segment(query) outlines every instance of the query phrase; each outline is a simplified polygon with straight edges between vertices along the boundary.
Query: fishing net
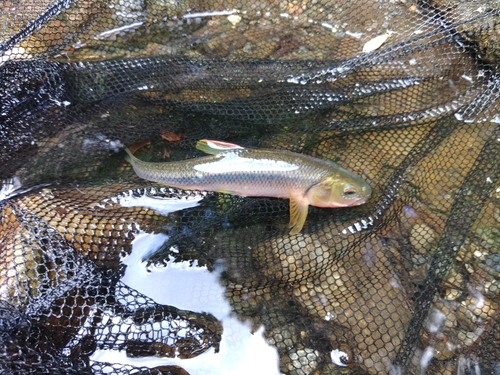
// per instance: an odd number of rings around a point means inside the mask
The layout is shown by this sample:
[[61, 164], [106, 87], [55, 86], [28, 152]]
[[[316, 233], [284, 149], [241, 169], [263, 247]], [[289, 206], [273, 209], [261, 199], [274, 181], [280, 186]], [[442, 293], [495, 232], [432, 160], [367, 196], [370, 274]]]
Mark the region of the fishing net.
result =
[[[500, 374], [500, 91], [499, 60], [500, 10], [497, 2], [282, 0], [247, 1], [83, 0], [7, 0], [0, 7], [0, 178], [3, 182], [0, 205], [0, 373], [5, 374], [234, 374], [222, 370], [222, 361], [208, 362], [239, 341], [221, 315], [210, 312], [208, 300], [214, 289], [200, 279], [182, 284], [188, 299], [206, 304], [198, 310], [160, 298], [178, 288], [174, 277], [139, 290], [133, 280], [183, 269], [201, 270], [214, 277], [232, 318], [245, 324], [254, 337], [261, 335], [276, 355], [275, 373], [289, 374]], [[194, 147], [199, 139], [216, 139], [248, 147], [288, 150], [335, 162], [366, 179], [374, 190], [369, 202], [357, 207], [331, 209], [310, 207], [304, 230], [294, 236], [289, 235], [289, 201], [275, 198], [248, 198], [215, 192], [185, 191], [140, 180], [125, 160], [124, 147], [131, 147], [142, 160], [177, 161], [202, 156]], [[123, 354], [121, 362], [106, 355], [112, 351]], [[148, 236], [157, 240], [155, 247], [144, 243]], [[203, 365], [196, 370], [188, 369], [193, 360]], [[144, 268], [143, 274], [131, 272], [137, 264]], [[159, 285], [159, 296], [147, 292]], [[252, 359], [257, 364], [262, 358], [257, 352]]]

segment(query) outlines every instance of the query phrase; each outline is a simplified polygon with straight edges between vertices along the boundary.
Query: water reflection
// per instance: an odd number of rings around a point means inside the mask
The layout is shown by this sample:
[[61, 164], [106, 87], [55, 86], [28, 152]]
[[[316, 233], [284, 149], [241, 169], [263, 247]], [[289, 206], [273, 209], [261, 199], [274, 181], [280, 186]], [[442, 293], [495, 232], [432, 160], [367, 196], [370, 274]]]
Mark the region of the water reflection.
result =
[[216, 266], [214, 272], [209, 272], [205, 266], [200, 267], [195, 260], [192, 265], [189, 261], [177, 262], [170, 259], [166, 266], [148, 266], [142, 260], [155, 251], [169, 238], [163, 234], [153, 234], [142, 232], [136, 236], [132, 244], [132, 252], [121, 261], [128, 266], [122, 280], [128, 286], [153, 299], [158, 303], [196, 312], [204, 312], [211, 313], [222, 322], [224, 330], [219, 353], [210, 350], [191, 359], [170, 359], [153, 357], [141, 358], [127, 358], [125, 351], [109, 350], [97, 350], [90, 359], [97, 361], [152, 367], [162, 365], [177, 365], [188, 371], [190, 375], [203, 374], [246, 374], [279, 375], [277, 350], [267, 344], [263, 336], [264, 330], [263, 326], [252, 334], [250, 324], [243, 323], [231, 315], [231, 308], [224, 296], [224, 289], [219, 282], [220, 273], [223, 271], [222, 266]]

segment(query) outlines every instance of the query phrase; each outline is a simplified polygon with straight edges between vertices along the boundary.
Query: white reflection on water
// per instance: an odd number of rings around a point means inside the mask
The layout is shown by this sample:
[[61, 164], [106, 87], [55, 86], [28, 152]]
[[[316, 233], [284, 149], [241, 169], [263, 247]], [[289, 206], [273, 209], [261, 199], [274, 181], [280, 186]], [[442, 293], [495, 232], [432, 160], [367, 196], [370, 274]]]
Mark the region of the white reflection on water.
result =
[[140, 192], [133, 189], [103, 200], [98, 206], [105, 208], [107, 204], [112, 203], [113, 205], [117, 204], [122, 207], [143, 207], [152, 209], [161, 214], [166, 215], [170, 213], [198, 206], [201, 200], [205, 199], [207, 192], [186, 192], [181, 196], [174, 189], [163, 187], [152, 187]]
[[210, 273], [206, 267], [190, 266], [188, 262], [170, 263], [165, 267], [151, 266], [148, 271], [142, 259], [160, 247], [168, 237], [162, 234], [154, 234], [140, 233], [133, 242], [131, 254], [122, 260], [128, 266], [122, 281], [132, 288], [150, 297], [158, 303], [196, 312], [209, 312], [222, 322], [224, 331], [218, 354], [212, 349], [192, 359], [175, 359], [151, 357], [141, 358], [129, 358], [124, 351], [100, 350], [93, 354], [91, 360], [151, 367], [162, 365], [177, 365], [185, 369], [191, 375], [212, 374], [223, 375], [243, 374], [275, 375], [280, 374], [278, 367], [278, 355], [276, 349], [267, 344], [263, 336], [264, 328], [251, 335], [249, 324], [242, 323], [230, 315], [230, 306], [224, 296], [224, 290], [218, 281], [221, 269]]

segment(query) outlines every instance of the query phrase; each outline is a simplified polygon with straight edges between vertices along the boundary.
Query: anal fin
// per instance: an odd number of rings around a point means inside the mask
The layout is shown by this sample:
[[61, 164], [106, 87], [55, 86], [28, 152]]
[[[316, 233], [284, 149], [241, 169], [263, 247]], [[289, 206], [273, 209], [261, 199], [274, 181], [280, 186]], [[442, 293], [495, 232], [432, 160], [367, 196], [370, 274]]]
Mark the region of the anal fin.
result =
[[301, 231], [304, 225], [308, 212], [308, 206], [309, 206], [308, 202], [301, 198], [291, 194], [290, 197], [290, 222], [289, 227], [293, 229], [290, 232], [291, 235], [295, 235]]

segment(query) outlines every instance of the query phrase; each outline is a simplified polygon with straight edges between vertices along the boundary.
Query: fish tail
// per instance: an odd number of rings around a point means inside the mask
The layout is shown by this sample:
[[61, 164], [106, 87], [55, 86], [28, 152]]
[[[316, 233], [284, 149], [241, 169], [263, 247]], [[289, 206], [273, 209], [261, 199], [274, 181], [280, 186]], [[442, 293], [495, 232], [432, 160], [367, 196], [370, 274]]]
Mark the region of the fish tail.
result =
[[125, 149], [125, 150], [127, 154], [125, 157], [125, 160], [131, 164], [135, 157], [134, 156], [131, 151], [127, 146]]

